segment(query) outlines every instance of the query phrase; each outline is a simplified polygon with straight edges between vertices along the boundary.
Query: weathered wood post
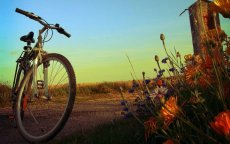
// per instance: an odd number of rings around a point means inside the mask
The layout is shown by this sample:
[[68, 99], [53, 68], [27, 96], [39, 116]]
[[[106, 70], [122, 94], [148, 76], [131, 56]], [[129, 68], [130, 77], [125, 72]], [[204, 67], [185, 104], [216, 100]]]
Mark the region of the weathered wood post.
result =
[[194, 50], [194, 54], [198, 54], [201, 53], [201, 48], [204, 47], [205, 38], [204, 35], [210, 30], [212, 30], [218, 27], [220, 28], [220, 22], [218, 13], [214, 14], [209, 8], [209, 3], [205, 1], [199, 0], [198, 1], [191, 5], [188, 10], [189, 10], [190, 23], [192, 36], [193, 46]]

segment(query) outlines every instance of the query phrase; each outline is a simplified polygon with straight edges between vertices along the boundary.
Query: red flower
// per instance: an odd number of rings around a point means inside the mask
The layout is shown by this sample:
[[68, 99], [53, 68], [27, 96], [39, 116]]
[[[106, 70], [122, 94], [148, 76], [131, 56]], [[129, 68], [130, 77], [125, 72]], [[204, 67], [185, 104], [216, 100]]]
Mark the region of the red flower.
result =
[[169, 139], [164, 142], [162, 143], [165, 144], [174, 144], [174, 141], [170, 139]]
[[162, 86], [163, 83], [162, 80], [158, 79], [160, 80], [157, 80], [157, 84], [159, 87]]
[[210, 123], [211, 126], [213, 130], [217, 132], [218, 134], [226, 136], [230, 136], [230, 110], [228, 110], [223, 112], [222, 112], [217, 115], [214, 119], [214, 121]]

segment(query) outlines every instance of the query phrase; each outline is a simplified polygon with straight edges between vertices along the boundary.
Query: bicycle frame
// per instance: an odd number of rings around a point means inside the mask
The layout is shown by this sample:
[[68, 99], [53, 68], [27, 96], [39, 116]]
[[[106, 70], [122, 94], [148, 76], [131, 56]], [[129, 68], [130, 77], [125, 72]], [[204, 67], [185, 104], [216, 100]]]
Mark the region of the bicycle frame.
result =
[[[27, 43], [26, 49], [22, 52], [20, 56], [17, 60], [16, 62], [17, 62], [15, 73], [12, 90], [12, 101], [15, 102], [16, 100], [17, 92], [22, 79], [21, 80], [21, 76], [22, 72], [25, 76], [27, 72], [27, 71], [32, 68], [33, 70], [32, 79], [31, 79], [29, 84], [27, 85], [30, 85], [30, 83], [33, 83], [33, 96], [37, 97], [38, 96], [38, 92], [37, 87], [38, 86], [37, 82], [37, 71], [38, 65], [42, 63], [42, 56], [46, 54], [47, 53], [43, 50], [42, 39], [42, 33], [46, 31], [50, 27], [44, 26], [43, 28], [39, 30], [38, 40], [34, 47], [35, 48], [31, 48], [30, 44]], [[49, 97], [48, 96], [48, 65], [47, 63], [43, 65], [44, 71], [43, 70], [44, 76], [44, 84], [45, 96]]]

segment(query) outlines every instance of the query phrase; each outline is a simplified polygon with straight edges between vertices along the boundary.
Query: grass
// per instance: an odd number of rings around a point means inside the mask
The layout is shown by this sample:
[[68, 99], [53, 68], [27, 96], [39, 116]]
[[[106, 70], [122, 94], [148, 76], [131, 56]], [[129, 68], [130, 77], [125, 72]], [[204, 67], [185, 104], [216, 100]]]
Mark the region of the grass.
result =
[[[92, 83], [85, 83], [77, 84], [77, 102], [82, 102], [90, 100], [96, 100], [110, 98], [119, 93], [121, 86], [124, 90], [128, 90], [131, 86], [131, 81], [121, 81], [117, 82], [110, 82]], [[11, 93], [11, 88], [8, 84], [1, 82], [0, 83], [0, 107], [5, 107], [10, 105]], [[61, 93], [65, 93], [65, 89], [63, 85], [63, 88], [62, 88], [55, 92]]]
[[131, 86], [132, 85], [131, 81], [120, 81], [118, 82], [110, 82], [94, 83], [89, 83], [83, 84], [85, 83], [79, 84], [77, 84], [77, 94], [84, 95], [88, 95], [101, 94], [118, 93], [120, 91], [120, 87], [121, 87], [125, 90], [128, 90]]
[[3, 107], [11, 105], [10, 104], [11, 94], [11, 90], [10, 86], [7, 85], [9, 84], [4, 83], [0, 83], [0, 107]]
[[57, 140], [50, 143], [53, 144], [144, 144], [146, 143], [144, 139], [144, 127], [138, 123], [135, 119], [129, 119], [125, 120], [119, 120], [109, 124], [100, 125], [93, 129], [83, 133], [84, 132], [76, 132], [71, 135], [64, 138], [60, 140]]

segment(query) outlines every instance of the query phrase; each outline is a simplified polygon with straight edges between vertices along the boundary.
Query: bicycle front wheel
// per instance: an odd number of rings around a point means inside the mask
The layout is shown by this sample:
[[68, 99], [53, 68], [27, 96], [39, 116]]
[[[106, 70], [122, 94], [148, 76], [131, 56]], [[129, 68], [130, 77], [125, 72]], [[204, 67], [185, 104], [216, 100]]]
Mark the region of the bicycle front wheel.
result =
[[[73, 107], [76, 93], [76, 80], [75, 76], [74, 71], [69, 61], [63, 56], [59, 54], [48, 54], [43, 56], [42, 63], [38, 64], [36, 76], [33, 73], [32, 67], [26, 74], [20, 86], [16, 102], [15, 114], [16, 122], [19, 131], [22, 136], [27, 140], [31, 142], [44, 142], [49, 140], [55, 136], [63, 127], [68, 119]], [[34, 80], [33, 76], [38, 77]]]

